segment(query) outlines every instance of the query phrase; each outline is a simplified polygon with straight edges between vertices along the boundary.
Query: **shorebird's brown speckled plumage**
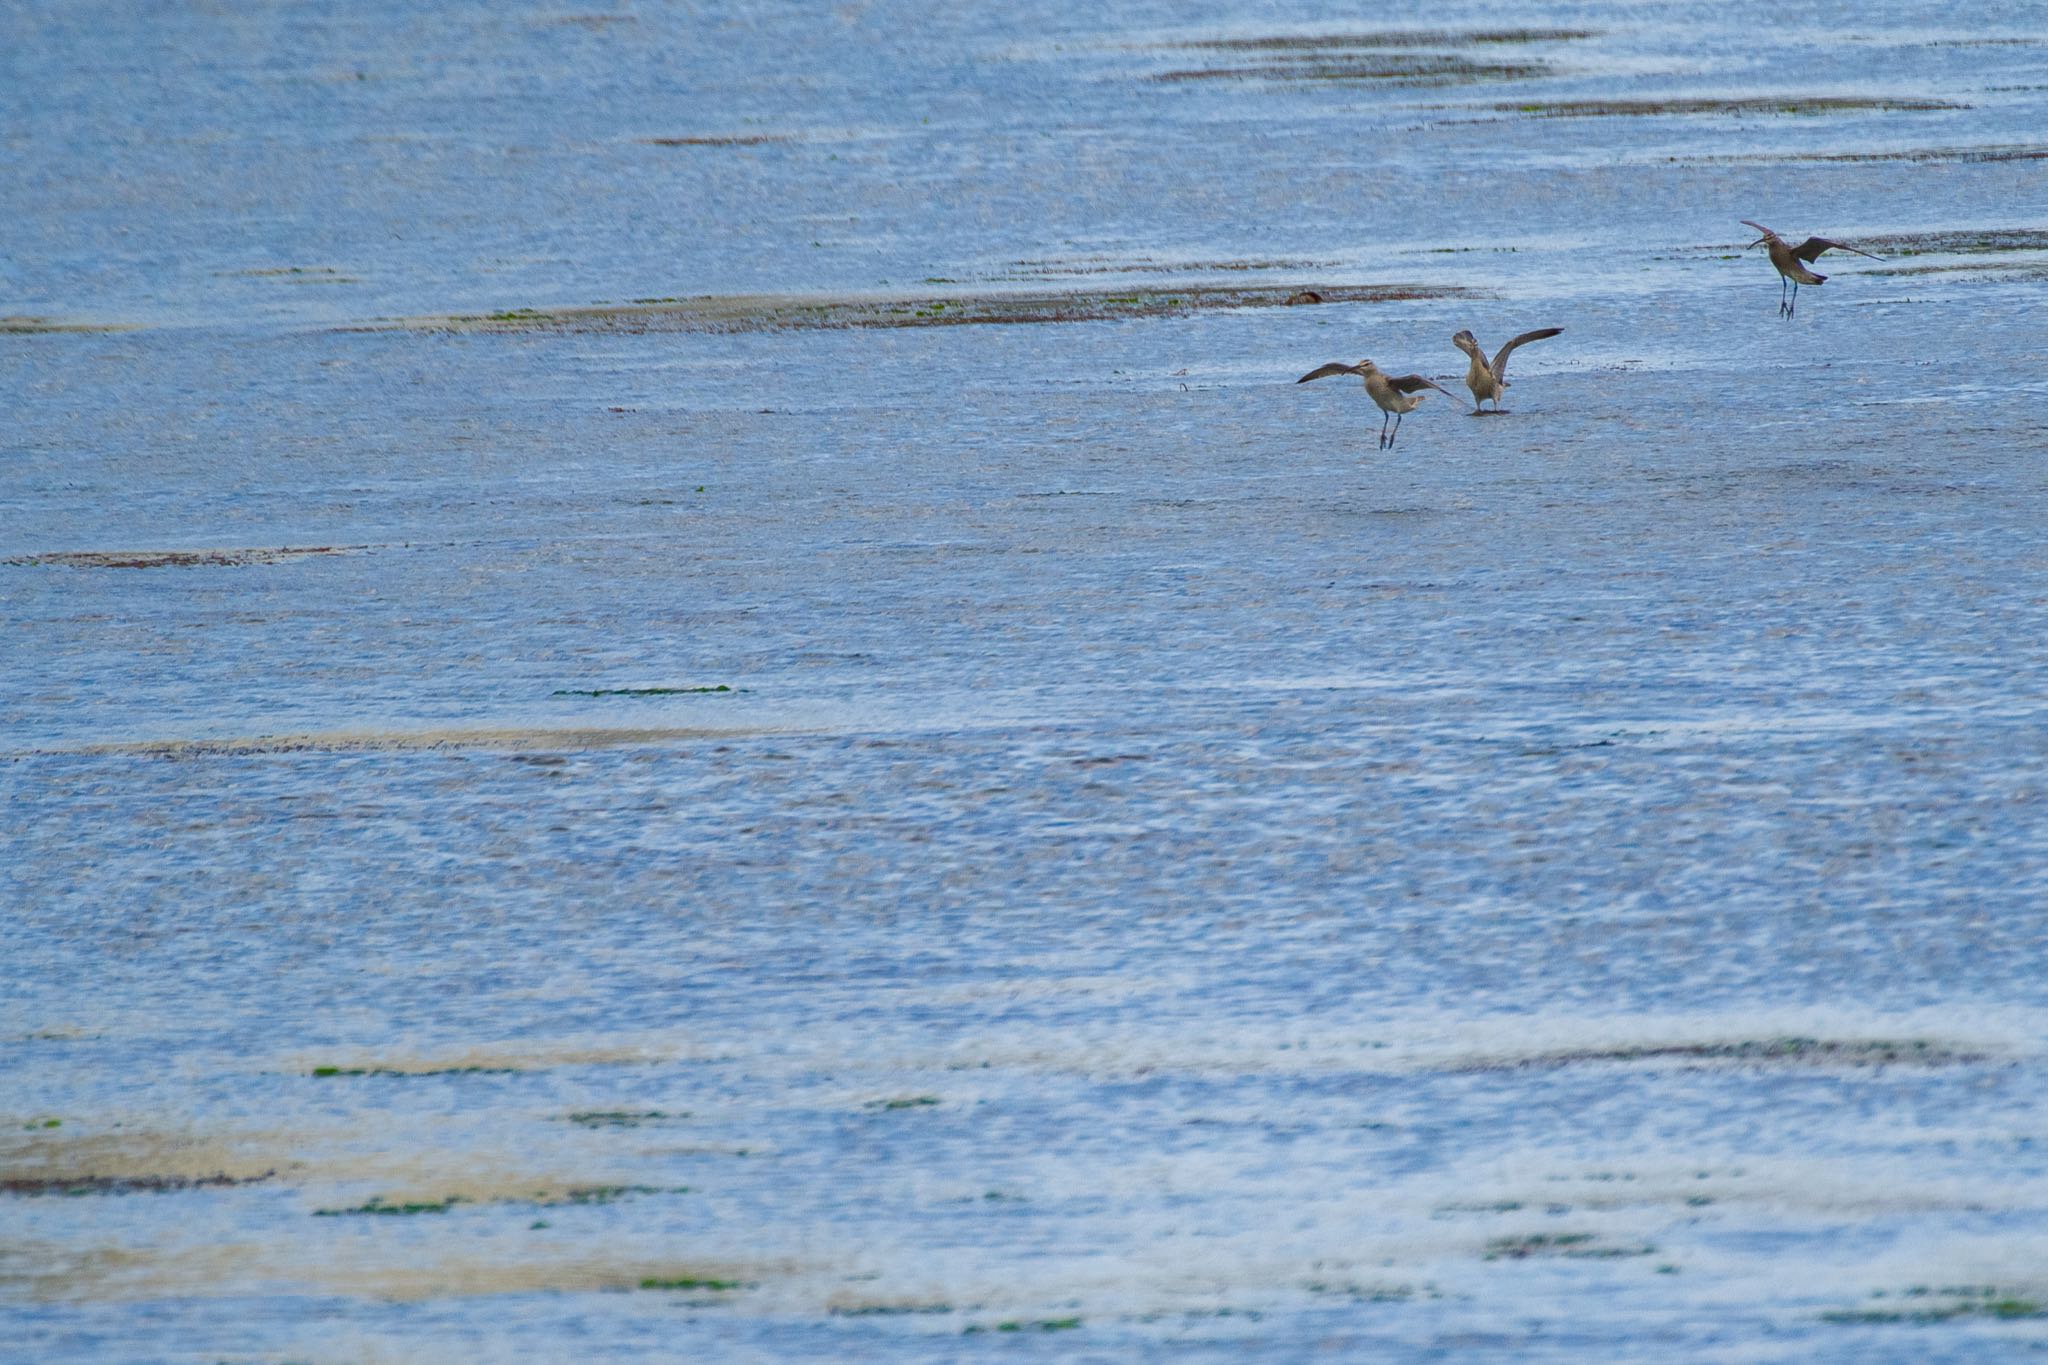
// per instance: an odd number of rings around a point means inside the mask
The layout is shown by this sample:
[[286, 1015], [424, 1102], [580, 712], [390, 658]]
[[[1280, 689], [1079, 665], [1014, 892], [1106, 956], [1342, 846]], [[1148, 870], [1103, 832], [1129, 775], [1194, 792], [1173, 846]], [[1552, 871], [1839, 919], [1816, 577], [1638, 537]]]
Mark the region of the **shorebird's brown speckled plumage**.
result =
[[[1337, 361], [1326, 364], [1300, 378], [1297, 384], [1341, 374], [1355, 374], [1361, 376], [1368, 394], [1384, 414], [1379, 443], [1381, 449], [1391, 448], [1398, 433], [1401, 417], [1416, 408], [1427, 395], [1420, 391], [1426, 388], [1451, 396], [1447, 390], [1419, 374], [1412, 374], [1396, 377], [1385, 375], [1369, 358], [1350, 366]], [[1389, 415], [1394, 419], [1392, 433], [1386, 428]]]
[[1489, 362], [1471, 331], [1463, 329], [1452, 338], [1454, 344], [1468, 356], [1470, 362], [1465, 381], [1474, 398], [1475, 406], [1472, 415], [1481, 415], [1481, 403], [1489, 397], [1495, 402], [1495, 412], [1500, 412], [1500, 397], [1508, 385], [1505, 375], [1509, 356], [1517, 348], [1525, 343], [1558, 335], [1563, 329], [1552, 327], [1523, 332], [1504, 344]]
[[[1810, 269], [1807, 265], [1829, 250], [1839, 250], [1880, 260], [1884, 258], [1830, 239], [1812, 236], [1796, 247], [1789, 246], [1772, 230], [1753, 220], [1739, 220], [1763, 234], [1748, 246], [1764, 245], [1772, 264], [1781, 276], [1781, 294], [1780, 315], [1789, 319], [1795, 311], [1798, 287], [1802, 284], [1818, 286], [1829, 278]], [[1785, 298], [1785, 285], [1788, 280], [1791, 286], [1790, 299]]]

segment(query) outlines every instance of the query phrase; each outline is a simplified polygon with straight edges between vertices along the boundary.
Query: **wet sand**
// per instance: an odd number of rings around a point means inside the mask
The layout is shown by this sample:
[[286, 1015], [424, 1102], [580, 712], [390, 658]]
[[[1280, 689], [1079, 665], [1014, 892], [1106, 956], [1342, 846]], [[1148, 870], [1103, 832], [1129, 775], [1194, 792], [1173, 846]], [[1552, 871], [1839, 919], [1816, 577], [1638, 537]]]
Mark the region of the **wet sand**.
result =
[[[1252, 12], [710, 8], [587, 14], [316, 5], [285, 15], [35, 13], [0, 125], [28, 130], [0, 170], [15, 221], [0, 269], [0, 797], [0, 983], [0, 1347], [35, 1360], [979, 1359], [2006, 1360], [2048, 1346], [2044, 815], [2043, 252], [2041, 37], [2001, 6], [1969, 6], [1937, 28], [1898, 4], [1833, 15], [1545, 4], [1513, 18], [1455, 5], [1412, 29]], [[1507, 416], [1480, 422], [1433, 398], [1384, 454], [1358, 385], [1293, 383], [1330, 359], [1424, 372], [1462, 396], [1458, 329], [1497, 340], [1549, 324], [1564, 334], [1516, 354]], [[1743, 217], [1852, 242], [1788, 322]]]

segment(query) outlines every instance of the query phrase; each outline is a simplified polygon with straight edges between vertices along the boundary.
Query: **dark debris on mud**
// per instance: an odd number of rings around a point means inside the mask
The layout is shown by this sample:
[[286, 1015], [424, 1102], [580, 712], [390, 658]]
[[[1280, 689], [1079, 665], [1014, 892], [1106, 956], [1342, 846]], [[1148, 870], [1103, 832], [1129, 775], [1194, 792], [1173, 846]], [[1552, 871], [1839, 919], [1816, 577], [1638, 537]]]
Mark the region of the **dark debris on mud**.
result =
[[194, 1177], [161, 1175], [34, 1177], [0, 1178], [0, 1194], [22, 1197], [106, 1195], [174, 1192], [202, 1188], [228, 1187], [262, 1182], [275, 1178], [276, 1170], [269, 1170], [257, 1175], [242, 1177], [221, 1174]]
[[1575, 100], [1498, 103], [1487, 107], [1497, 112], [1534, 118], [1791, 115], [1812, 115], [1855, 112], [1919, 112], [1961, 110], [1970, 106], [1951, 101], [1932, 98], [1786, 95], [1733, 98], [1692, 97], [1622, 100]]
[[1935, 254], [1983, 254], [2048, 250], [2048, 229], [2028, 228], [1983, 229], [1971, 228], [1881, 235], [1864, 239], [1869, 249], [1889, 257]]
[[1518, 28], [1481, 30], [1383, 30], [1347, 33], [1261, 36], [1194, 40], [1171, 44], [1175, 49], [1260, 52], [1303, 52], [1508, 45], [1577, 41], [1598, 36], [1598, 30], [1561, 28]]
[[691, 135], [642, 138], [647, 145], [665, 147], [746, 147], [790, 143], [796, 140], [791, 134], [762, 133], [757, 134]]
[[238, 567], [273, 564], [311, 556], [344, 554], [365, 546], [311, 546], [307, 547], [256, 547], [194, 550], [128, 551], [75, 551], [11, 558], [0, 562], [14, 567], [51, 567], [131, 569], [212, 567]]
[[1537, 79], [1555, 74], [1556, 67], [1544, 62], [1504, 63], [1479, 62], [1453, 54], [1424, 53], [1408, 54], [1389, 53], [1361, 59], [1285, 54], [1254, 63], [1170, 70], [1147, 77], [1153, 82], [1181, 84], [1206, 81], [1252, 81], [1287, 84], [1372, 83], [1402, 86], [1430, 86]]
[[1650, 1245], [1613, 1246], [1602, 1244], [1591, 1233], [1540, 1233], [1497, 1238], [1488, 1242], [1484, 1255], [1485, 1260], [1523, 1260], [1543, 1257], [1608, 1260], [1651, 1255], [1656, 1249]]
[[1768, 164], [1791, 163], [1844, 164], [1879, 163], [1936, 164], [1988, 164], [2048, 160], [2048, 146], [2036, 144], [2001, 144], [1994, 145], [1951, 147], [1926, 147], [1879, 151], [1837, 152], [1790, 151], [1775, 153], [1733, 154], [1679, 158], [1694, 164]]
[[79, 334], [100, 334], [136, 330], [133, 324], [78, 322], [33, 315], [0, 315], [0, 335]]
[[371, 1066], [347, 1067], [336, 1065], [315, 1066], [308, 1074], [315, 1078], [379, 1077], [413, 1079], [452, 1076], [520, 1074], [525, 1068], [511, 1066], [466, 1065], [439, 1067], [427, 1067]]
[[1476, 1062], [1455, 1069], [1471, 1072], [1553, 1069], [1582, 1064], [1664, 1062], [1709, 1064], [1862, 1067], [1901, 1066], [1929, 1067], [1972, 1064], [1990, 1060], [1990, 1055], [1921, 1041], [1849, 1041], [1788, 1037], [1706, 1043], [1651, 1044], [1565, 1050], [1517, 1058]]

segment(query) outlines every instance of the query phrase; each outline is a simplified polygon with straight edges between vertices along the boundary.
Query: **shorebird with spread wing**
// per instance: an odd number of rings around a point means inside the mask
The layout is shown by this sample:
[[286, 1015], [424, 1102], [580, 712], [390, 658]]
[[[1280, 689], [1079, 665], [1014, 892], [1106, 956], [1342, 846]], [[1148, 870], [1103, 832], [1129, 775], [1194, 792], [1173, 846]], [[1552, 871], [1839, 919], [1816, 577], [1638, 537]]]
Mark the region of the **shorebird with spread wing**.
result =
[[[1801, 284], [1820, 286], [1828, 277], [1811, 270], [1806, 266], [1828, 250], [1838, 250], [1881, 260], [1885, 258], [1832, 240], [1812, 235], [1797, 247], [1788, 246], [1774, 231], [1752, 220], [1739, 220], [1760, 232], [1762, 236], [1747, 246], [1765, 245], [1771, 262], [1781, 276], [1781, 294], [1780, 315], [1788, 319], [1794, 314], [1798, 289]], [[1790, 300], [1785, 297], [1785, 285], [1790, 281]]]
[[1503, 391], [1508, 386], [1505, 374], [1508, 358], [1514, 350], [1523, 344], [1561, 334], [1562, 328], [1551, 327], [1526, 332], [1510, 339], [1489, 362], [1471, 330], [1462, 330], [1452, 338], [1454, 344], [1469, 357], [1470, 362], [1465, 381], [1474, 398], [1475, 407], [1471, 415], [1483, 415], [1481, 404], [1490, 397], [1495, 403], [1494, 412], [1501, 412], [1500, 399]]
[[[1381, 449], [1391, 449], [1398, 434], [1401, 417], [1416, 408], [1427, 395], [1421, 391], [1426, 388], [1451, 396], [1448, 391], [1418, 373], [1393, 378], [1381, 372], [1369, 358], [1351, 366], [1336, 361], [1322, 366], [1295, 381], [1301, 383], [1342, 374], [1361, 375], [1367, 393], [1384, 414], [1379, 443]], [[1393, 431], [1389, 432], [1387, 426], [1388, 418], [1393, 419]]]

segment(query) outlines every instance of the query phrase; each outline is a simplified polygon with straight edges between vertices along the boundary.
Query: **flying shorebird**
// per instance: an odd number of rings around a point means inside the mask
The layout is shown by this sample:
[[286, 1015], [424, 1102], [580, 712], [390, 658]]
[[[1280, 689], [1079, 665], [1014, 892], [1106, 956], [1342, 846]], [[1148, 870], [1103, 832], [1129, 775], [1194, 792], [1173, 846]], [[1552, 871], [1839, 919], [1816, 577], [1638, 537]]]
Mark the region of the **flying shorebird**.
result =
[[[1447, 390], [1418, 374], [1390, 377], [1378, 369], [1372, 360], [1365, 359], [1352, 366], [1333, 361], [1299, 378], [1297, 384], [1340, 374], [1354, 374], [1362, 376], [1367, 394], [1384, 413], [1379, 443], [1381, 449], [1392, 448], [1398, 433], [1401, 416], [1416, 408], [1426, 396], [1420, 390], [1428, 388], [1451, 397]], [[1392, 416], [1394, 424], [1391, 435], [1387, 429], [1387, 418]]]
[[[1771, 262], [1781, 276], [1781, 295], [1780, 316], [1790, 318], [1794, 314], [1799, 284], [1820, 285], [1828, 278], [1809, 269], [1805, 265], [1829, 250], [1841, 250], [1879, 260], [1884, 258], [1838, 242], [1816, 236], [1810, 237], [1797, 247], [1789, 247], [1774, 231], [1752, 220], [1739, 220], [1763, 234], [1748, 246], [1765, 245]], [[1785, 284], [1788, 280], [1792, 286], [1789, 302], [1785, 296]]]
[[1482, 415], [1481, 403], [1489, 397], [1495, 402], [1495, 412], [1501, 412], [1500, 401], [1502, 391], [1509, 386], [1504, 376], [1508, 358], [1515, 349], [1525, 343], [1558, 335], [1563, 329], [1551, 327], [1531, 331], [1518, 335], [1503, 346], [1489, 362], [1470, 330], [1462, 330], [1452, 338], [1454, 344], [1469, 356], [1471, 362], [1464, 380], [1474, 397], [1475, 407], [1471, 415]]

